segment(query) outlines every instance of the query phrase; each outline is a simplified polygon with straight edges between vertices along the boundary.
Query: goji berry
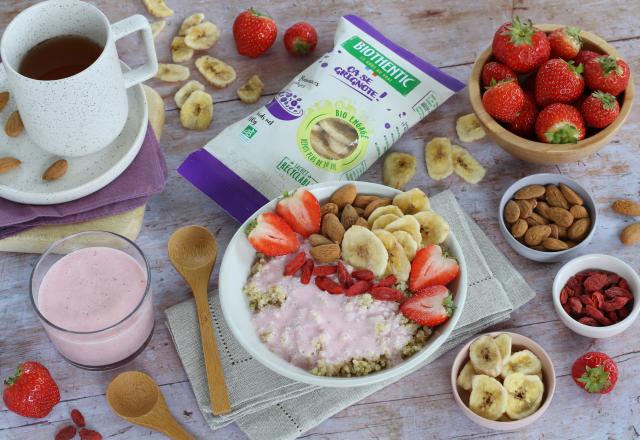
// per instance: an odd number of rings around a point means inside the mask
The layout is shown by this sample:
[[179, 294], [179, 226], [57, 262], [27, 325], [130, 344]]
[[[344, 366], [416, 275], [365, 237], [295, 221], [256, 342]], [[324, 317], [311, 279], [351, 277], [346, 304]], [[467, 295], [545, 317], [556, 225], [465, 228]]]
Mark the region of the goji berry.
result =
[[372, 296], [376, 299], [384, 301], [399, 301], [403, 299], [404, 295], [400, 290], [394, 289], [390, 287], [379, 286], [371, 288], [370, 292]]
[[606, 318], [602, 312], [594, 307], [590, 306], [586, 306], [585, 309], [585, 313], [590, 317], [591, 317], [596, 320], [599, 324], [604, 325], [611, 325], [611, 322], [607, 317]]
[[369, 281], [374, 280], [375, 276], [372, 271], [364, 269], [360, 269], [362, 270], [356, 270], [351, 273], [352, 277], [359, 280]]
[[64, 427], [56, 433], [55, 438], [55, 440], [71, 440], [76, 434], [76, 427], [72, 425], [69, 425]]
[[361, 280], [356, 282], [346, 290], [346, 296], [354, 296], [362, 294], [366, 292], [370, 289], [371, 285], [371, 283], [367, 281]]
[[594, 319], [590, 317], [586, 316], [585, 316], [581, 318], [577, 321], [579, 322], [586, 325], [593, 326], [599, 326], [598, 322]]
[[285, 276], [292, 276], [301, 269], [301, 268], [307, 260], [306, 256], [304, 252], [300, 252], [292, 259], [286, 264], [283, 274]]
[[616, 311], [611, 311], [607, 312], [606, 316], [614, 323], [618, 322], [619, 319], [617, 315]]
[[315, 277], [315, 283], [317, 287], [331, 294], [342, 294], [345, 292], [343, 287], [339, 284], [332, 280], [326, 277]]
[[313, 270], [313, 275], [318, 276], [326, 276], [330, 275], [335, 274], [337, 270], [337, 266], [333, 265], [325, 265], [323, 266], [316, 266]]
[[611, 285], [617, 285], [619, 282], [621, 278], [619, 275], [613, 273], [609, 273], [608, 276], [608, 284]]
[[583, 304], [584, 305], [590, 305], [594, 307], [595, 307], [595, 304], [592, 299], [590, 295], [584, 294], [579, 297]]
[[596, 291], [591, 294], [591, 297], [594, 304], [597, 309], [600, 309], [604, 303], [604, 296], [601, 291]]
[[391, 274], [386, 277], [377, 283], [376, 286], [383, 287], [390, 287], [394, 285], [397, 281], [397, 279], [395, 275]]
[[608, 279], [607, 274], [602, 272], [591, 272], [588, 277], [584, 280], [583, 284], [584, 288], [587, 293], [598, 291], [602, 289], [606, 286]]
[[337, 264], [337, 273], [338, 279], [340, 283], [343, 287], [347, 288], [351, 287], [352, 284], [353, 286], [353, 280], [347, 269], [342, 262], [339, 261]]
[[611, 299], [615, 297], [628, 297], [629, 299], [633, 299], [633, 295], [629, 290], [622, 288], [618, 286], [608, 288], [604, 293], [607, 299]]
[[572, 312], [568, 304], [569, 303], [566, 303], [561, 305], [565, 312], [569, 315], [573, 314], [572, 313]]
[[618, 287], [622, 288], [628, 291], [630, 290], [629, 287], [628, 283], [625, 278], [621, 278], [618, 284]]
[[606, 312], [614, 311], [620, 309], [626, 305], [629, 301], [628, 297], [621, 296], [617, 296], [605, 302], [600, 309]]
[[98, 432], [93, 430], [85, 429], [87, 428], [83, 428], [79, 430], [80, 439], [83, 440], [102, 440], [102, 435]]
[[81, 412], [77, 409], [73, 409], [70, 414], [71, 419], [77, 427], [85, 427], [85, 421], [84, 417]]
[[562, 289], [560, 293], [560, 303], [562, 304], [566, 304], [569, 296], [568, 293], [569, 288], [566, 287]]
[[302, 265], [301, 282], [303, 284], [309, 284], [312, 274], [314, 267], [314, 263], [312, 259], [307, 259], [303, 266]]
[[569, 298], [568, 303], [570, 309], [574, 315], [580, 315], [582, 312], [583, 306], [581, 301], [576, 297], [573, 297]]

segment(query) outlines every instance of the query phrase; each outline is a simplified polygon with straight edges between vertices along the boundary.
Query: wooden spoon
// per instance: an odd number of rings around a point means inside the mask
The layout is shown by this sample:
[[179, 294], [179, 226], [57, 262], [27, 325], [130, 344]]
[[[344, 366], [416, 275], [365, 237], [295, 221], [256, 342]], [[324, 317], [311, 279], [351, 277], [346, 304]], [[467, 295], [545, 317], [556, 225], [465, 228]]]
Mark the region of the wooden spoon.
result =
[[118, 416], [132, 423], [159, 431], [175, 440], [190, 440], [194, 439], [176, 420], [169, 411], [163, 395], [156, 382], [147, 374], [137, 371], [130, 371], [119, 374], [109, 385], [106, 394], [109, 405]]
[[208, 302], [208, 284], [215, 262], [217, 254], [217, 246], [214, 236], [204, 227], [192, 225], [181, 228], [174, 232], [168, 241], [168, 253], [173, 265], [192, 289], [196, 305], [208, 382], [210, 399], [212, 403], [212, 412], [216, 415], [227, 413], [231, 410], [223, 371], [218, 350]]

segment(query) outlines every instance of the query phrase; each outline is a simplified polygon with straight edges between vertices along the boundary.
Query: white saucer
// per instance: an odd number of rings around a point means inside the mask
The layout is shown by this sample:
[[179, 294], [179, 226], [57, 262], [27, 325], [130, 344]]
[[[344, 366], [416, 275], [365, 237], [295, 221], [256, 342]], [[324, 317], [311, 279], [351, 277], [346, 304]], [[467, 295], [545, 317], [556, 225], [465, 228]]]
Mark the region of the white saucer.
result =
[[[67, 174], [56, 181], [46, 182], [42, 179], [42, 174], [58, 157], [44, 151], [30, 140], [26, 131], [15, 138], [8, 137], [3, 128], [9, 116], [16, 108], [13, 98], [0, 114], [0, 157], [11, 156], [22, 161], [21, 167], [0, 175], [0, 197], [19, 203], [42, 205], [57, 204], [76, 200], [100, 190], [121, 175], [132, 162], [140, 150], [145, 136], [148, 122], [148, 111], [146, 98], [141, 84], [128, 88], [129, 112], [127, 121], [120, 135], [108, 146], [96, 153], [78, 158], [67, 158], [69, 165]], [[122, 63], [123, 72], [131, 69]]]

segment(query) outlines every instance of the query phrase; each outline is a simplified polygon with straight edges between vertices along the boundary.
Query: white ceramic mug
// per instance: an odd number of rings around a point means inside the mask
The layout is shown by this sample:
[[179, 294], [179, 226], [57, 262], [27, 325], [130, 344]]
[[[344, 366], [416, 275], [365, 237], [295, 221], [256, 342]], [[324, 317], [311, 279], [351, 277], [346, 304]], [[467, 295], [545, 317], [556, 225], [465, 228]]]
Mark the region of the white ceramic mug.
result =
[[[44, 150], [59, 156], [76, 157], [91, 154], [109, 145], [121, 132], [126, 122], [129, 108], [126, 89], [155, 76], [158, 67], [151, 29], [147, 20], [142, 15], [134, 15], [111, 25], [105, 15], [93, 5], [77, 0], [49, 0], [37, 4], [23, 11], [12, 20], [5, 30], [0, 43], [0, 91], [8, 90], [15, 100], [28, 136]], [[76, 35], [89, 38], [103, 47], [102, 53], [93, 64], [78, 74], [58, 80], [44, 81], [29, 78], [20, 74], [18, 70], [22, 59], [32, 47], [51, 38], [66, 35]], [[146, 64], [123, 74], [115, 44], [116, 40], [141, 30], [147, 59]]]

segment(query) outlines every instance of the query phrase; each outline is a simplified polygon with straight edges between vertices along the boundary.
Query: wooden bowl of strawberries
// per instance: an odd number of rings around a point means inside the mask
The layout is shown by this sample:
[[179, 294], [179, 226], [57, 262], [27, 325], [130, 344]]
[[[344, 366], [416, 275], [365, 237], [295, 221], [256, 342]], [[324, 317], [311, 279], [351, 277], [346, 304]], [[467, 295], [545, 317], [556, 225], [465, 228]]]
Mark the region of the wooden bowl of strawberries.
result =
[[629, 115], [635, 94], [635, 88], [629, 67], [614, 48], [595, 34], [572, 27], [553, 24], [534, 25], [515, 16], [512, 21], [504, 24], [496, 31], [492, 44], [478, 57], [473, 66], [468, 86], [471, 105], [479, 121], [488, 133], [504, 150], [525, 161], [543, 164], [555, 164], [573, 162], [593, 154], [607, 144]]

